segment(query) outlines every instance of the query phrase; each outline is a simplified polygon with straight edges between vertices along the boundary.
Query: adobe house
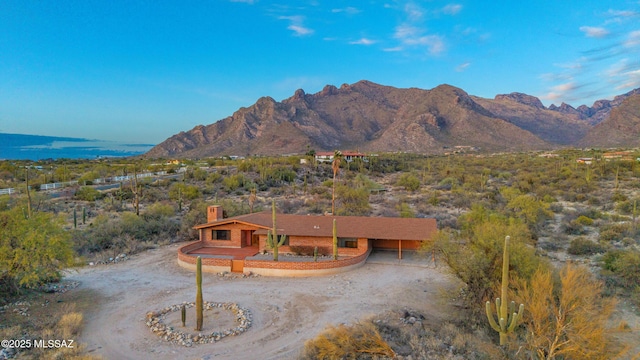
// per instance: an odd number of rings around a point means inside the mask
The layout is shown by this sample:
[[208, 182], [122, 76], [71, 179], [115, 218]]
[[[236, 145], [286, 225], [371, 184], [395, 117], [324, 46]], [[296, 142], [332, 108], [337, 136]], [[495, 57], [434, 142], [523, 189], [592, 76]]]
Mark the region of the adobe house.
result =
[[[279, 248], [279, 254], [295, 253], [295, 247], [318, 248], [320, 253], [333, 254], [333, 219], [335, 219], [338, 239], [338, 255], [344, 265], [335, 262], [331, 265], [307, 262], [294, 266], [289, 262], [259, 261], [246, 258], [256, 254], [271, 251], [267, 244], [267, 233], [272, 227], [272, 211], [267, 211], [228, 218], [223, 218], [223, 209], [219, 206], [210, 206], [207, 211], [207, 223], [195, 226], [199, 233], [199, 241], [183, 246], [179, 251], [179, 260], [183, 266], [190, 268], [193, 259], [198, 255], [205, 257], [209, 254], [226, 254], [230, 259], [219, 259], [203, 258], [203, 267], [208, 261], [212, 267], [209, 271], [228, 271], [230, 266], [232, 271], [241, 269], [267, 275], [278, 275], [276, 270], [268, 271], [261, 267], [285, 270], [320, 270], [322, 266], [334, 268], [345, 266], [362, 265], [372, 250], [381, 249], [397, 251], [400, 260], [404, 250], [417, 250], [423, 241], [431, 240], [437, 229], [436, 219], [430, 218], [405, 218], [342, 216], [325, 216], [276, 214], [277, 235], [287, 235], [284, 245]], [[295, 274], [312, 275], [311, 272], [300, 271]]]

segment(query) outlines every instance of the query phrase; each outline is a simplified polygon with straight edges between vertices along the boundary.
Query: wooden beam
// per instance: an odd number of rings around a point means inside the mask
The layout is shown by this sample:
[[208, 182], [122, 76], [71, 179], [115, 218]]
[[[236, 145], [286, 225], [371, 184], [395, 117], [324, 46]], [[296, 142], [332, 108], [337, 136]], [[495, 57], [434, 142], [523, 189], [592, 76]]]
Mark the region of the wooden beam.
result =
[[402, 257], [402, 240], [399, 240], [399, 246], [398, 251], [399, 249], [398, 256], [398, 257], [401, 261]]

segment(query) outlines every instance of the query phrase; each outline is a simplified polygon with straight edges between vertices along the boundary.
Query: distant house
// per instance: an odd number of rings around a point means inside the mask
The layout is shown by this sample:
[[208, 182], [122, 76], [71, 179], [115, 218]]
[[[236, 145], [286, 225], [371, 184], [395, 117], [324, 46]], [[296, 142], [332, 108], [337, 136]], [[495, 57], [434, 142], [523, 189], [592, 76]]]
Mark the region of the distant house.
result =
[[[344, 161], [350, 162], [356, 159], [361, 159], [366, 162], [368, 160], [366, 154], [354, 151], [341, 151]], [[317, 152], [314, 159], [318, 162], [332, 162], [334, 157], [335, 152]]]
[[575, 161], [578, 163], [582, 164], [591, 165], [593, 161], [593, 158], [579, 158]]
[[633, 155], [631, 152], [627, 151], [622, 151], [624, 152], [611, 152], [603, 153], [602, 158], [606, 161], [616, 160], [621, 161], [633, 161], [634, 159]]
[[[344, 259], [355, 258], [363, 264], [371, 250], [378, 249], [397, 251], [400, 260], [404, 250], [417, 250], [422, 242], [431, 240], [437, 230], [436, 220], [432, 218], [398, 218], [380, 217], [303, 215], [277, 214], [276, 221], [278, 235], [285, 235], [286, 239], [283, 246], [279, 248], [279, 254], [295, 253], [297, 249], [304, 247], [311, 249], [318, 247], [321, 253], [333, 253], [333, 220], [336, 220], [338, 244], [338, 255]], [[210, 206], [208, 210], [207, 223], [195, 226], [199, 233], [199, 241], [181, 248], [183, 260], [191, 253], [205, 253], [207, 248], [253, 250], [254, 254], [273, 251], [267, 246], [267, 233], [272, 227], [272, 213], [267, 211], [228, 218], [223, 218], [223, 209], [219, 206]], [[260, 273], [260, 270], [246, 264], [251, 260], [247, 259], [243, 267], [251, 267], [253, 272]], [[348, 261], [344, 264], [352, 265], [353, 261]], [[274, 266], [273, 262], [269, 266], [272, 270]]]

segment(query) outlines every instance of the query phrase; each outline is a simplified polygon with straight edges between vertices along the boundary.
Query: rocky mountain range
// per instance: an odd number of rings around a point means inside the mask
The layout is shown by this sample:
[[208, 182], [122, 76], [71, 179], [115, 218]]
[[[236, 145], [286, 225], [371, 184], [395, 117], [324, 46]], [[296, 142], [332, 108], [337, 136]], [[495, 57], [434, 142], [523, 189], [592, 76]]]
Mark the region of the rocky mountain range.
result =
[[430, 90], [414, 88], [402, 89], [377, 84], [364, 80], [350, 85], [345, 84], [338, 88], [329, 84], [316, 94], [307, 94], [300, 88], [293, 96], [280, 102], [268, 97], [262, 97], [252, 106], [238, 109], [233, 115], [208, 125], [200, 125], [188, 131], [174, 135], [150, 150], [146, 157], [198, 158], [225, 155], [272, 155], [305, 152], [309, 149], [332, 151], [336, 149], [375, 152], [391, 152], [440, 153], [453, 146], [473, 146], [485, 151], [513, 151], [547, 149], [569, 146], [640, 146], [640, 88], [616, 97], [612, 100], [598, 100], [590, 107], [583, 105], [577, 108], [564, 103], [547, 107], [536, 97], [520, 93], [498, 95], [493, 99], [471, 96], [461, 89], [448, 85], [441, 85]]

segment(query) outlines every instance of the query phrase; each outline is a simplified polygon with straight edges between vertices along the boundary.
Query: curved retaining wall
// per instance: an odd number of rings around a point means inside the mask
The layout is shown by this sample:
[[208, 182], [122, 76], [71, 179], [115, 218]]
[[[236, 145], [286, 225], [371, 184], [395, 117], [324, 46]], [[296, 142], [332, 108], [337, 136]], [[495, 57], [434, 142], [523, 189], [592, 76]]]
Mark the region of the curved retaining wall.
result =
[[[199, 240], [190, 244], [183, 246], [178, 249], [178, 264], [183, 267], [193, 271], [196, 271], [196, 262], [197, 256], [188, 255], [188, 252], [201, 248], [202, 244]], [[205, 272], [215, 273], [227, 271], [231, 270], [232, 259], [214, 258], [201, 258], [202, 266], [202, 271]]]
[[[249, 272], [265, 276], [298, 277], [305, 276], [319, 276], [339, 273], [349, 271], [363, 265], [371, 252], [371, 247], [367, 251], [355, 256], [333, 261], [303, 262], [281, 261], [277, 262], [265, 260], [244, 260], [244, 272]], [[188, 252], [202, 247], [201, 241], [197, 241], [178, 248], [178, 264], [187, 269], [195, 271], [196, 267], [196, 256], [189, 255]], [[202, 258], [202, 268], [203, 272], [208, 272], [215, 273], [227, 271], [231, 271], [232, 259], [212, 258]]]
[[371, 251], [371, 248], [365, 252], [356, 256], [333, 261], [307, 262], [302, 262], [280, 261], [279, 262], [259, 260], [245, 260], [244, 267], [244, 271], [266, 276], [298, 277], [299, 276], [318, 276], [334, 274], [349, 271], [364, 265]]

